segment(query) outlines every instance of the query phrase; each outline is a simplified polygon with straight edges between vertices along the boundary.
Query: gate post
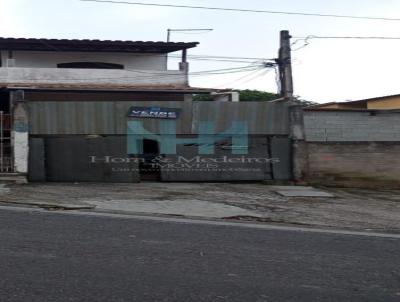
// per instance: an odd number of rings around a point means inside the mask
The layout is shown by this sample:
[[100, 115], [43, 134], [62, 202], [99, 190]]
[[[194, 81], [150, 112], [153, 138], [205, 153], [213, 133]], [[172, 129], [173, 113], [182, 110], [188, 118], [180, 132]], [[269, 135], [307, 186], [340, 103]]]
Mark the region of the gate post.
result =
[[13, 118], [13, 127], [14, 153], [14, 169], [16, 173], [27, 174], [28, 172], [28, 163], [29, 145], [28, 141], [29, 137], [28, 132], [29, 132], [28, 119], [28, 114], [24, 97], [23, 91], [12, 91], [11, 94], [11, 101], [13, 108], [12, 112]]

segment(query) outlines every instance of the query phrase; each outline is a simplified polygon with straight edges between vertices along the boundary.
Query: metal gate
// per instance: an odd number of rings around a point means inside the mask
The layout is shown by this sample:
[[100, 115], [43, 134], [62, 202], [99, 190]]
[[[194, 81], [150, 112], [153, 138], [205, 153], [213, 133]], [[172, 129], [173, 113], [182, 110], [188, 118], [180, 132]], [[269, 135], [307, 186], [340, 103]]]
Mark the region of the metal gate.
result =
[[[131, 159], [137, 157], [155, 164], [149, 170], [157, 169], [157, 177], [164, 181], [243, 181], [288, 180], [292, 179], [290, 126], [289, 111], [290, 104], [286, 102], [195, 102], [169, 101], [74, 101], [29, 101], [30, 141], [29, 180], [34, 181], [72, 181], [131, 182], [138, 181], [145, 175], [143, 165], [135, 168]], [[140, 118], [127, 116], [132, 107], [149, 108], [165, 108], [181, 112], [177, 118], [172, 120], [157, 118]], [[138, 142], [147, 139], [157, 140], [162, 145], [175, 144], [176, 149], [172, 152], [159, 151], [160, 159], [155, 160], [153, 151], [143, 149], [141, 155]], [[233, 143], [232, 138], [236, 134], [234, 125], [245, 125], [240, 129], [245, 129], [246, 142]], [[201, 132], [205, 126], [212, 125], [213, 130], [209, 134]], [[207, 146], [213, 146], [212, 151], [202, 152], [200, 147]], [[246, 147], [246, 153], [233, 152], [238, 147]], [[131, 134], [131, 127], [144, 133]], [[133, 144], [135, 148], [127, 148]]]
[[11, 114], [6, 114], [2, 111], [0, 111], [0, 173], [10, 173], [14, 172], [13, 155], [12, 141], [11, 134]]

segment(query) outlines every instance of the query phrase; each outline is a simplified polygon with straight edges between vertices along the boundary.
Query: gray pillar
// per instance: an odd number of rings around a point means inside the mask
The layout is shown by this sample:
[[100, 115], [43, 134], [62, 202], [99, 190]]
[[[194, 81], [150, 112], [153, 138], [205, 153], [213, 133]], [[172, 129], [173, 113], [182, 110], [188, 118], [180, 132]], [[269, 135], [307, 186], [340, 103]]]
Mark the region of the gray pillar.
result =
[[179, 69], [184, 73], [185, 77], [185, 85], [188, 86], [189, 86], [189, 63], [185, 62], [180, 62], [179, 65]]
[[28, 131], [29, 133], [28, 124], [28, 114], [25, 102], [23, 96], [23, 92], [17, 91], [11, 93], [12, 102], [13, 110], [13, 131], [14, 153], [14, 166], [15, 172], [24, 174], [28, 174], [28, 157], [29, 150], [28, 137], [29, 139]]
[[292, 143], [292, 153], [293, 171], [293, 175], [294, 181], [300, 184], [304, 184], [307, 173], [308, 167], [308, 159], [307, 144], [305, 140], [304, 128], [303, 107], [295, 103], [290, 108], [290, 128]]

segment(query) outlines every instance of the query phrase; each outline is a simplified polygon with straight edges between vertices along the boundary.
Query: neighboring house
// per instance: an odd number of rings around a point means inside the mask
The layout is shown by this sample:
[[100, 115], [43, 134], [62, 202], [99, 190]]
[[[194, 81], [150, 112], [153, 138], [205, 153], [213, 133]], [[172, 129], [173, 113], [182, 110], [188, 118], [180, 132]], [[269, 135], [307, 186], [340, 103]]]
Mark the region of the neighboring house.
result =
[[319, 109], [360, 109], [383, 110], [400, 109], [400, 93], [395, 95], [391, 95], [385, 96], [366, 99], [354, 101], [342, 102], [333, 102], [322, 104], [311, 106], [308, 108]]

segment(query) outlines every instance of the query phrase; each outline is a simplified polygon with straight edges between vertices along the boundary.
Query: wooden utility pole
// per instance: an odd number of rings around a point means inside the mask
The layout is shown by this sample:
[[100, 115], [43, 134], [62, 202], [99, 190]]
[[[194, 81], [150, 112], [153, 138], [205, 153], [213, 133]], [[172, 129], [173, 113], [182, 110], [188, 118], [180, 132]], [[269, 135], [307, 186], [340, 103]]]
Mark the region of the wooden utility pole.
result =
[[293, 96], [293, 80], [292, 75], [291, 52], [291, 45], [290, 41], [291, 37], [288, 30], [284, 30], [280, 32], [280, 42], [279, 57], [277, 61], [279, 68], [279, 73], [281, 89], [280, 90], [281, 97], [290, 100]]

